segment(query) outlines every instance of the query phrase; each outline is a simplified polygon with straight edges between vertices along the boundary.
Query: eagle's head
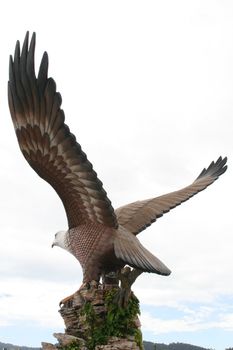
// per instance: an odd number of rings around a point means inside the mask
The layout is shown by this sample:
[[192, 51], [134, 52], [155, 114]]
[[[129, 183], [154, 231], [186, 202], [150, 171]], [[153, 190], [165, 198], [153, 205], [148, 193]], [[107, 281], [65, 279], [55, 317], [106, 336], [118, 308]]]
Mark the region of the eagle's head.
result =
[[58, 246], [66, 250], [67, 250], [67, 231], [60, 231], [55, 234], [55, 238], [52, 244], [52, 249], [54, 246]]

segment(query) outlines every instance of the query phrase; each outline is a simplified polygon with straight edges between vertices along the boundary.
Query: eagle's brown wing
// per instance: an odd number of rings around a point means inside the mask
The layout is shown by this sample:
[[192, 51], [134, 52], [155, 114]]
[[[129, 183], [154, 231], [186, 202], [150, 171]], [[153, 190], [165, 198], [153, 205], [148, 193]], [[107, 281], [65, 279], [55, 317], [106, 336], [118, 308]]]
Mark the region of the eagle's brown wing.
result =
[[179, 205], [207, 187], [211, 184], [221, 175], [225, 172], [227, 168], [226, 164], [227, 158], [220, 157], [216, 162], [212, 162], [207, 169], [204, 168], [203, 170], [194, 182], [190, 185], [180, 190], [176, 191], [154, 198], [141, 201], [137, 201], [121, 207], [115, 211], [118, 221], [118, 223], [131, 232], [136, 235], [154, 222], [165, 213], [171, 209]]
[[24, 156], [33, 169], [45, 180], [50, 183], [60, 197], [65, 208], [70, 228], [83, 224], [89, 221], [97, 222], [107, 226], [116, 228], [118, 224], [113, 208], [101, 183], [81, 147], [76, 141], [75, 137], [64, 122], [64, 113], [61, 108], [61, 96], [56, 90], [56, 85], [53, 79], [47, 77], [48, 67], [48, 55], [44, 53], [40, 66], [38, 76], [35, 76], [34, 65], [35, 37], [34, 32], [28, 49], [28, 39], [29, 35], [27, 32], [21, 53], [19, 41], [16, 45], [14, 59], [10, 58], [10, 65], [8, 91], [9, 106], [20, 148]]

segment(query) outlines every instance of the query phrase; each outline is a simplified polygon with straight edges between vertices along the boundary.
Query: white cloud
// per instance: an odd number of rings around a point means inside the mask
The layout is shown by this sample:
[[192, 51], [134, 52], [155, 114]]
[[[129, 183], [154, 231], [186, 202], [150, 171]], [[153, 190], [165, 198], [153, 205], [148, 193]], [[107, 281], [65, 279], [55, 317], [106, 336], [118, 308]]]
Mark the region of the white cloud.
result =
[[143, 326], [143, 329], [147, 331], [151, 331], [155, 333], [155, 334], [166, 333], [177, 331], [183, 332], [192, 330], [192, 332], [196, 330], [193, 323], [192, 322], [188, 322], [185, 320], [180, 319], [172, 320], [163, 320], [158, 318], [154, 318], [147, 313], [143, 313], [141, 317], [141, 321]]
[[[217, 310], [204, 306], [196, 306], [194, 309], [184, 310], [183, 316], [178, 318], [174, 318], [168, 319], [158, 318], [154, 317], [151, 313], [147, 312], [143, 312], [140, 318], [141, 319], [142, 327], [143, 331], [149, 331], [155, 334], [159, 334], [177, 332], [194, 332], [202, 330], [217, 329], [217, 328], [222, 329], [226, 331], [233, 331], [233, 314], [227, 314], [223, 316], [219, 315]], [[215, 314], [217, 312], [217, 320]]]
[[224, 329], [228, 331], [233, 331], [233, 313], [229, 314], [226, 314], [221, 316], [220, 321], [217, 325], [219, 327]]
[[1, 325], [11, 325], [18, 321], [29, 321], [44, 327], [61, 327], [64, 325], [61, 317], [58, 312], [59, 307], [58, 305], [58, 301], [75, 291], [75, 284], [67, 286], [65, 283], [52, 282], [41, 280], [9, 278], [1, 281], [1, 289], [8, 293], [12, 293], [9, 298], [0, 298], [0, 313], [2, 322]]

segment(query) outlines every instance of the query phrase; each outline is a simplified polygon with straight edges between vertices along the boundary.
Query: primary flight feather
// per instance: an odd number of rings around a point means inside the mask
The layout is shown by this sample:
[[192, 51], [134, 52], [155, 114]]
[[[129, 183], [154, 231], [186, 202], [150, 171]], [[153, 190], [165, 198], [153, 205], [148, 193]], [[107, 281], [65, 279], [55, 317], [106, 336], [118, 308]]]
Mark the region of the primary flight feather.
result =
[[62, 100], [61, 96], [56, 90], [56, 85], [53, 79], [48, 77], [48, 54], [44, 53], [37, 77], [34, 68], [35, 36], [34, 32], [29, 45], [29, 34], [27, 33], [21, 51], [19, 42], [16, 43], [14, 58], [10, 57], [8, 93], [10, 111], [21, 151], [28, 162], [35, 171], [54, 188], [61, 199], [66, 212], [69, 230], [57, 232], [53, 245], [62, 247], [74, 255], [79, 261], [83, 270], [83, 284], [94, 280], [99, 282], [100, 276], [110, 272], [117, 272], [126, 264], [144, 271], [165, 275], [170, 275], [170, 270], [140, 243], [136, 236], [140, 232], [162, 215], [204, 189], [211, 184], [227, 170], [226, 159], [219, 157], [216, 162], [212, 162], [208, 168], [203, 170], [192, 184], [180, 190], [154, 198], [129, 204], [114, 210], [100, 180], [75, 137], [64, 122], [64, 111], [60, 108]]

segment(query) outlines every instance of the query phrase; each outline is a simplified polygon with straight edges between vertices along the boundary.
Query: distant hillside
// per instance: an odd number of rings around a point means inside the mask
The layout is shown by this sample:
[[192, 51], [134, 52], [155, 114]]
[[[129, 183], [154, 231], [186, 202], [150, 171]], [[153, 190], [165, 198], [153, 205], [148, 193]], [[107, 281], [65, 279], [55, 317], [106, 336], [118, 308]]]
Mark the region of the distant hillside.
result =
[[168, 345], [160, 343], [157, 343], [155, 344], [151, 342], [148, 342], [144, 341], [144, 346], [145, 350], [211, 350], [201, 347], [183, 343], [172, 343]]
[[[144, 345], [144, 349], [147, 350], [211, 350], [205, 348], [192, 345], [188, 344], [180, 343], [172, 343], [168, 345], [159, 343], [155, 344], [151, 342], [146, 342], [145, 340]], [[0, 342], [0, 350], [6, 349], [9, 350], [41, 350], [41, 348], [34, 348], [23, 346], [19, 346]]]
[[25, 346], [21, 346], [13, 345], [8, 343], [4, 343], [0, 342], [0, 350], [4, 349], [4, 348], [8, 350], [41, 350], [41, 348], [33, 348]]

